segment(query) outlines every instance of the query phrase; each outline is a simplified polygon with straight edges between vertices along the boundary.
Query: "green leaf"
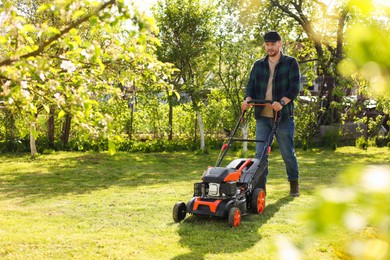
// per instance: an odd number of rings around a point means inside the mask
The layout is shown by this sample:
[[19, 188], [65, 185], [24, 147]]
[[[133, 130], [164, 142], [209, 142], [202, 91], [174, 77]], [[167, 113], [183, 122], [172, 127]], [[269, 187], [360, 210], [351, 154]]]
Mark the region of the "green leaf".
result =
[[43, 105], [43, 106], [46, 112], [49, 113], [50, 113], [50, 109], [48, 105], [44, 104]]
[[108, 143], [108, 150], [110, 155], [114, 155], [116, 152], [116, 147], [115, 143], [110, 140]]
[[62, 110], [58, 113], [58, 117], [57, 115], [58, 119], [59, 119], [63, 118], [66, 114], [67, 113], [63, 110]]
[[8, 42], [8, 39], [5, 37], [0, 37], [0, 44], [4, 44]]
[[89, 20], [92, 27], [98, 24], [98, 20], [97, 16], [92, 16]]
[[175, 94], [177, 99], [180, 100], [180, 93], [177, 91], [171, 91], [173, 92], [169, 94]]
[[43, 4], [38, 8], [37, 13], [39, 13], [45, 11], [48, 9], [50, 9], [52, 5], [50, 4]]
[[60, 30], [54, 27], [48, 27], [48, 31], [51, 33], [56, 34], [60, 34], [61, 33]]
[[74, 36], [75, 41], [80, 45], [82, 44], [82, 38], [81, 40], [80, 36], [76, 35], [77, 36]]
[[30, 32], [34, 32], [36, 31], [36, 27], [34, 25], [30, 24], [27, 24], [23, 25], [20, 31], [22, 33]]
[[[25, 37], [25, 39], [30, 45], [34, 45], [35, 41], [30, 37]], [[28, 47], [30, 49], [32, 48], [29, 46], [25, 46]], [[30, 52], [30, 51], [31, 50], [27, 51]]]
[[85, 100], [84, 103], [85, 117], [88, 118], [89, 118], [91, 111], [92, 106], [92, 102], [89, 100]]
[[75, 20], [80, 17], [84, 15], [86, 13], [82, 10], [78, 10], [75, 12], [74, 13], [72, 17], [73, 20]]

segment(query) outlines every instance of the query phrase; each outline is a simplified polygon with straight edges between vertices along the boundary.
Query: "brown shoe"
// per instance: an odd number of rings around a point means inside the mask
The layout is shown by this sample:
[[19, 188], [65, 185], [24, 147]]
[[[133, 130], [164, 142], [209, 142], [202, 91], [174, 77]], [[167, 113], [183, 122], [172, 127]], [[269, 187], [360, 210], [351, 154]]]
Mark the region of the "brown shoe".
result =
[[293, 197], [299, 197], [300, 195], [300, 191], [298, 179], [296, 180], [291, 180], [290, 183], [290, 196]]

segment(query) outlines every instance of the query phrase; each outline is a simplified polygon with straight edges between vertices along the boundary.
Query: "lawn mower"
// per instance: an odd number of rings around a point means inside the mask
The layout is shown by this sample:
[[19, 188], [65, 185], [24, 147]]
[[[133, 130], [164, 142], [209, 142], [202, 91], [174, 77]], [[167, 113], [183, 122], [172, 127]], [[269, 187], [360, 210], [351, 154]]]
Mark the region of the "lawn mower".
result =
[[[215, 167], [209, 166], [202, 176], [202, 181], [194, 183], [194, 194], [187, 204], [183, 202], [178, 202], [174, 205], [173, 212], [173, 218], [175, 222], [180, 222], [185, 218], [187, 213], [199, 216], [211, 216], [227, 218], [228, 222], [231, 227], [238, 227], [241, 222], [241, 217], [248, 214], [250, 211], [256, 214], [262, 214], [265, 208], [266, 189], [265, 172], [268, 162], [267, 157], [269, 153], [272, 140], [280, 121], [280, 113], [274, 112], [274, 122], [272, 130], [267, 140], [236, 139], [234, 136], [243, 120], [246, 111], [243, 111], [232, 133], [229, 133], [222, 147]], [[241, 158], [233, 160], [225, 167], [221, 167], [222, 162], [229, 149], [235, 141], [248, 142], [262, 142], [265, 144], [260, 159], [250, 158]], [[273, 102], [266, 100], [253, 100], [249, 102], [256, 106], [268, 106]]]

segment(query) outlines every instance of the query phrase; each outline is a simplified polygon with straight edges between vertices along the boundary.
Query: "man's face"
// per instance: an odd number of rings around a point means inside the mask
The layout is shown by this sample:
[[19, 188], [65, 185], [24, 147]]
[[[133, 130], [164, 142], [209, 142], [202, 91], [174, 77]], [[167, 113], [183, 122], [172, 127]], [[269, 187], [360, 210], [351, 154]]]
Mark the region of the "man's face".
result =
[[282, 44], [281, 41], [276, 41], [278, 42], [265, 42], [265, 49], [268, 55], [268, 56], [272, 57], [276, 56], [279, 52], [281, 48]]

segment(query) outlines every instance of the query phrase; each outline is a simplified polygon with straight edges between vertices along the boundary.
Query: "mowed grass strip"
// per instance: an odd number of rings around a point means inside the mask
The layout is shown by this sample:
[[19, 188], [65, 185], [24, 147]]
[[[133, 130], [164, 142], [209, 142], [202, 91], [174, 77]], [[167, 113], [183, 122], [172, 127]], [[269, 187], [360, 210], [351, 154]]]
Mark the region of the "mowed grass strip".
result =
[[[30, 160], [28, 155], [0, 155], [0, 258], [11, 259], [75, 259], [121, 258], [130, 259], [228, 259], [232, 258], [259, 259], [271, 259], [277, 256], [276, 244], [282, 235], [301, 246], [303, 252], [311, 259], [338, 257], [342, 242], [348, 240], [349, 234], [337, 229], [334, 238], [319, 241], [307, 237], [309, 227], [300, 216], [312, 208], [318, 190], [330, 186], [337, 180], [337, 176], [350, 166], [358, 164], [389, 164], [390, 152], [387, 148], [369, 148], [367, 152], [348, 146], [334, 151], [325, 150], [297, 151], [301, 173], [301, 197], [293, 199], [288, 196], [289, 188], [282, 159], [277, 149], [269, 156], [270, 172], [267, 190], [267, 205], [264, 215], [244, 215], [240, 227], [235, 229], [229, 228], [225, 219], [203, 218], [188, 216], [181, 224], [173, 223], [172, 209], [175, 202], [182, 201], [186, 203], [192, 197], [193, 183], [200, 180], [204, 170], [214, 164], [219, 151], [213, 151], [209, 154], [198, 155], [188, 152], [162, 153], [118, 153], [112, 156], [105, 153], [87, 153], [63, 152], [42, 156], [35, 160]], [[224, 161], [225, 166], [235, 156], [229, 156]]]

